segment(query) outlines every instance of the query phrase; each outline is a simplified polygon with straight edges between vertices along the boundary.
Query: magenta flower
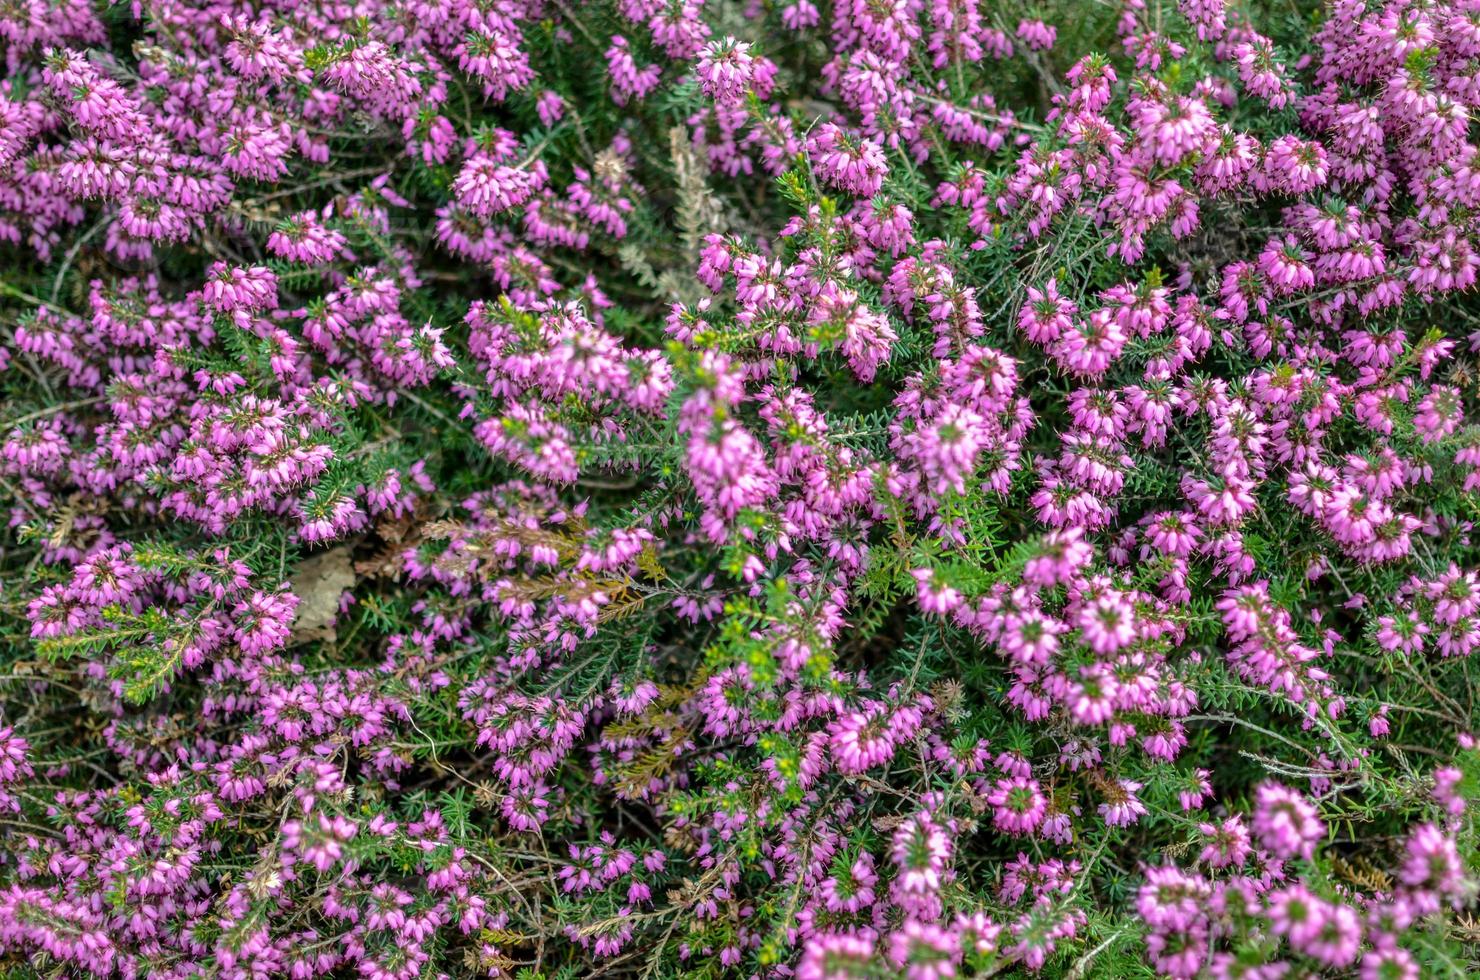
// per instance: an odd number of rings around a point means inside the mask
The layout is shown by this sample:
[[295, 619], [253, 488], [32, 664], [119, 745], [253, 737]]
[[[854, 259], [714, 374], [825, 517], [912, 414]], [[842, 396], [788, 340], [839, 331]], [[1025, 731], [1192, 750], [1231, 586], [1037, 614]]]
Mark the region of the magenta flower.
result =
[[991, 792], [986, 797], [986, 802], [994, 808], [993, 813], [994, 826], [1005, 833], [1016, 835], [1027, 835], [1036, 830], [1044, 819], [1047, 809], [1047, 800], [1036, 781], [1025, 776], [1016, 776], [1009, 779], [998, 780]]
[[1258, 788], [1251, 828], [1263, 847], [1280, 858], [1302, 857], [1309, 860], [1313, 853], [1315, 843], [1325, 836], [1325, 827], [1313, 807], [1300, 793], [1274, 783], [1264, 783]]

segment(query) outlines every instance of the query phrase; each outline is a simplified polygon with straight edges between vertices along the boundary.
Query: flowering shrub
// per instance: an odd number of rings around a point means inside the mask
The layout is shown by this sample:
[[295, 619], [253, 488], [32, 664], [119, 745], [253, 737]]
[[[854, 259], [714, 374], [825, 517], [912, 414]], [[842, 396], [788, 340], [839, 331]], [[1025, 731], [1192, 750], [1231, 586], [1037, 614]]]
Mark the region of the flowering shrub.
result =
[[965, 0], [266, 2], [40, 0], [0, 10], [7, 76], [0, 102], [0, 493], [9, 523], [0, 540], [0, 967], [15, 977], [937, 977], [1022, 973], [1072, 977], [1474, 976], [1480, 965], [1476, 894], [1480, 716], [1469, 662], [1480, 645], [1480, 305], [1480, 166], [1469, 115], [1480, 102], [1480, 2], [1348, 0], [1226, 6], [1221, 0], [1011, 3]]

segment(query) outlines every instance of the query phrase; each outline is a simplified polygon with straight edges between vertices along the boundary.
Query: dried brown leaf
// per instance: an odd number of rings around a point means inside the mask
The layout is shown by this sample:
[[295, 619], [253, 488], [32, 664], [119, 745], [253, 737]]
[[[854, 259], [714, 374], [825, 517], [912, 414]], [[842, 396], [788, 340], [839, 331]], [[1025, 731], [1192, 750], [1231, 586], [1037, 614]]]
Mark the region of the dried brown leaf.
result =
[[293, 642], [303, 642], [331, 638], [334, 634], [332, 623], [339, 611], [339, 602], [343, 592], [354, 587], [356, 579], [351, 560], [351, 546], [342, 545], [328, 551], [314, 555], [300, 563], [292, 578], [291, 587], [299, 601], [292, 630]]

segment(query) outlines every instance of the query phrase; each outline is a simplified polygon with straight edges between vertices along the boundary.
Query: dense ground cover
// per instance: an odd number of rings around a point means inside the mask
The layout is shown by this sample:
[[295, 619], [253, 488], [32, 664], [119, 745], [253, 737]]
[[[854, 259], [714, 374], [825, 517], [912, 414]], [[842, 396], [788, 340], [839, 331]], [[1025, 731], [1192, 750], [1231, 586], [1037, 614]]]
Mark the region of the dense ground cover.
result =
[[1480, 643], [1479, 170], [1470, 111], [1480, 100], [1480, 1], [1440, 2], [852, 0], [357, 0], [25, 0], [0, 7], [0, 504], [0, 970], [9, 977], [821, 977], [995, 975], [1407, 978], [1480, 972], [1480, 923], [1474, 916], [1480, 752], [1472, 654]]

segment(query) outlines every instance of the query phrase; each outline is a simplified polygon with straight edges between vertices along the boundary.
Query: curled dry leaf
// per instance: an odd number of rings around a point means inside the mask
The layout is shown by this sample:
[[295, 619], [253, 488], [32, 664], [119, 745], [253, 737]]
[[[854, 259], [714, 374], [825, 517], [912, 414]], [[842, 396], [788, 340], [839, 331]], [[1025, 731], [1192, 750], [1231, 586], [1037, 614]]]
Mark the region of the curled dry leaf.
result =
[[292, 638], [295, 644], [334, 636], [332, 624], [339, 610], [339, 601], [342, 593], [354, 587], [356, 579], [351, 561], [351, 545], [342, 546], [311, 556], [300, 564], [291, 581], [292, 592], [300, 599], [292, 629]]

